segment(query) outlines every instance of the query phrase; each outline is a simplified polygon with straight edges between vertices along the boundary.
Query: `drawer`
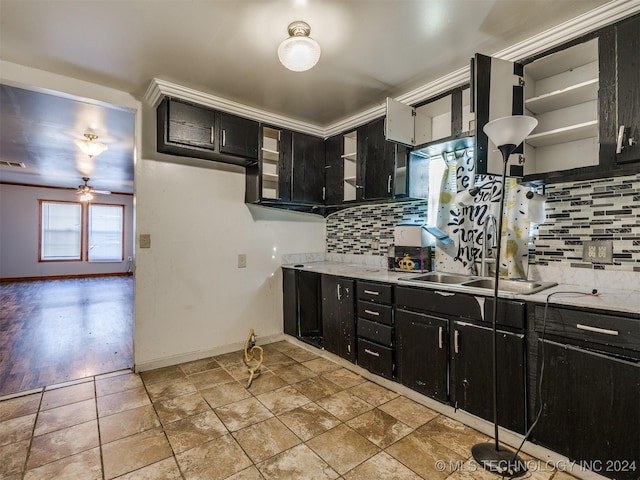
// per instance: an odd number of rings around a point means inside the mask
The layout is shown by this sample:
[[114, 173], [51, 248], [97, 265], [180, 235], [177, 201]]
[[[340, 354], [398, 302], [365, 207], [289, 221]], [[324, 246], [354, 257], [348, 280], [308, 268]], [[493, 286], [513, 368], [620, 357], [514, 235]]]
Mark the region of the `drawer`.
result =
[[[525, 303], [523, 302], [502, 299], [498, 299], [498, 316], [497, 325], [512, 327], [516, 329], [523, 330], [525, 327]], [[491, 324], [493, 316], [493, 298], [487, 298], [485, 301], [484, 309], [485, 315], [483, 320]]]
[[390, 284], [386, 284], [371, 282], [357, 281], [357, 297], [358, 299], [372, 302], [389, 304], [392, 303], [392, 287]]
[[360, 300], [358, 303], [357, 309], [358, 317], [381, 323], [388, 325], [393, 325], [393, 308], [389, 305], [377, 304], [372, 302], [368, 302]]
[[447, 291], [437, 290], [431, 290], [422, 288], [400, 287], [396, 287], [396, 307], [411, 310], [443, 314], [452, 317], [458, 317], [478, 320], [482, 320], [481, 301], [473, 296], [465, 294]]
[[[635, 351], [640, 351], [640, 319], [571, 309], [565, 308], [548, 307], [545, 332], [554, 335], [566, 338], [589, 342], [595, 344], [612, 346]], [[536, 332], [542, 332], [545, 307], [541, 305], [535, 305], [535, 328]]]
[[374, 343], [364, 339], [358, 339], [358, 365], [378, 375], [388, 378], [393, 378], [394, 349]]
[[364, 319], [362, 318], [358, 318], [357, 327], [357, 336], [362, 337], [375, 342], [389, 347], [393, 345], [393, 327]]

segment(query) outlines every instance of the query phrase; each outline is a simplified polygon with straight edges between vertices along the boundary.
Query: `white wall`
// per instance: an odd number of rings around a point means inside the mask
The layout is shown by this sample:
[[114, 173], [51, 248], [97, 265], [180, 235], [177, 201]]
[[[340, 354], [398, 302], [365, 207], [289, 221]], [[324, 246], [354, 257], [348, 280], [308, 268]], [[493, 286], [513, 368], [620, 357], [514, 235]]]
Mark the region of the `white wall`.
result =
[[[137, 249], [135, 361], [137, 368], [144, 369], [170, 364], [239, 348], [252, 327], [259, 337], [282, 334], [282, 282], [280, 267], [281, 254], [325, 251], [326, 222], [320, 217], [244, 205], [245, 177], [243, 168], [210, 162], [158, 154], [155, 150], [155, 110], [145, 105], [143, 117], [143, 158], [136, 167], [137, 233], [151, 235], [151, 249]], [[237, 254], [247, 254], [247, 268], [237, 268]]]
[[133, 216], [133, 197], [129, 195], [102, 195], [93, 202], [125, 205], [124, 262], [92, 263], [86, 261], [60, 262], [38, 262], [39, 234], [39, 200], [52, 200], [77, 201], [77, 196], [73, 191], [69, 190], [0, 184], [0, 278], [4, 279], [19, 278], [127, 272], [128, 266], [127, 257], [134, 255]]

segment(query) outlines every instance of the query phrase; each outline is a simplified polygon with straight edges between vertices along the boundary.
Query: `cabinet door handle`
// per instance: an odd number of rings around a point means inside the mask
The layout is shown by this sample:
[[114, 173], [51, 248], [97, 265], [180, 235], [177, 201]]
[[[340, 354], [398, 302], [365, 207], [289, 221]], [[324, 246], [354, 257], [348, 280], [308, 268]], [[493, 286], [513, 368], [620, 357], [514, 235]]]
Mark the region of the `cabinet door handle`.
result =
[[364, 350], [364, 351], [369, 354], [376, 357], [378, 357], [381, 355], [377, 352], [375, 352], [371, 350], [367, 349]]
[[371, 315], [375, 316], [379, 316], [381, 314], [378, 312], [374, 311], [366, 309], [365, 308], [364, 312]]
[[576, 328], [587, 331], [598, 333], [615, 336], [619, 335], [619, 332], [615, 330], [606, 329], [582, 324], [578, 324], [577, 323]]
[[438, 345], [439, 349], [442, 349], [443, 347], [443, 328], [444, 327], [440, 326], [438, 332]]
[[459, 353], [459, 331], [455, 330], [454, 337], [454, 350], [456, 354]]
[[447, 297], [454, 296], [455, 294], [455, 292], [448, 292], [436, 290], [434, 290], [434, 293], [438, 294], [438, 295]]
[[391, 187], [392, 177], [390, 174], [388, 177], [388, 187], [387, 189], [388, 193], [391, 193]]
[[365, 295], [366, 294], [378, 296], [380, 293], [380, 292], [368, 290], [364, 290]]
[[340, 300], [342, 299], [341, 288], [341, 284], [338, 283], [336, 287], [337, 299]]
[[226, 146], [226, 131], [224, 128], [222, 131], [222, 145], [223, 147]]
[[418, 380], [416, 380], [416, 384], [420, 386], [426, 386], [426, 383], [422, 381]]
[[213, 144], [214, 144], [214, 126], [211, 126], [210, 129], [210, 143]]

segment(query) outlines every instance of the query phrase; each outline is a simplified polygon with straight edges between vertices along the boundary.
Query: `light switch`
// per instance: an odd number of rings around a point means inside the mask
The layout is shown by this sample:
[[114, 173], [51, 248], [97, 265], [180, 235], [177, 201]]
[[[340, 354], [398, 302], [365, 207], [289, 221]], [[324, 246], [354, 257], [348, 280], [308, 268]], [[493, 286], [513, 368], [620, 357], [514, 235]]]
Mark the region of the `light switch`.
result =
[[151, 238], [150, 234], [140, 234], [139, 239], [139, 244], [140, 248], [151, 248]]
[[583, 261], [588, 262], [602, 264], [613, 264], [613, 241], [608, 240], [606, 241], [587, 241], [583, 243]]
[[237, 267], [240, 268], [246, 268], [247, 264], [247, 255], [245, 254], [239, 254], [237, 260]]

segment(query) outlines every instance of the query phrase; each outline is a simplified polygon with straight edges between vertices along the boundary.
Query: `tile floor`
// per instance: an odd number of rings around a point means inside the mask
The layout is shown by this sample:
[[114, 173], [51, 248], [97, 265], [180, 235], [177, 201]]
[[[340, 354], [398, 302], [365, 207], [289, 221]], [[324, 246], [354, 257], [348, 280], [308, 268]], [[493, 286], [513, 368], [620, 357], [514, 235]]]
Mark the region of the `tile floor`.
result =
[[[247, 373], [239, 352], [137, 374], [126, 371], [90, 378], [78, 384], [46, 388], [42, 391], [0, 401], [0, 479], [169, 479], [344, 479], [348, 480], [391, 479], [496, 480], [496, 476], [473, 468], [470, 451], [472, 444], [490, 439], [480, 433], [366, 379], [326, 359], [286, 341], [265, 345], [265, 362], [260, 376], [246, 389]], [[542, 469], [528, 474], [536, 480], [565, 480], [573, 478], [562, 472]]]

